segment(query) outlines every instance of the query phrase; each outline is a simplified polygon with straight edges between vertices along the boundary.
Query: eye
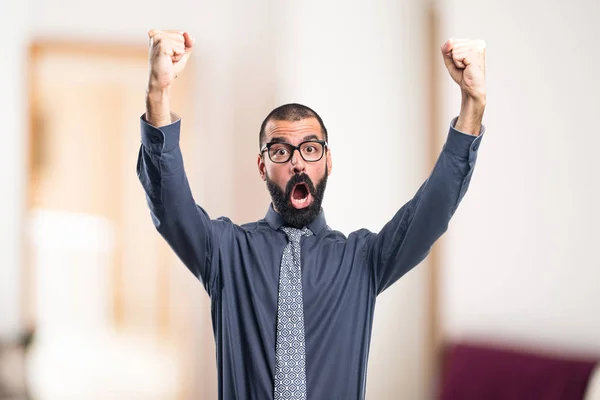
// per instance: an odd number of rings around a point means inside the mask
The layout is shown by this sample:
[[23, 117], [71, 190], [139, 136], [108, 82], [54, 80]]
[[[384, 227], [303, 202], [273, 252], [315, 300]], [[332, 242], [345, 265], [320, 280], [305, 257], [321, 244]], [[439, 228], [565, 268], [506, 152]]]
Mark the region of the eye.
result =
[[269, 151], [271, 158], [279, 160], [280, 159], [284, 159], [288, 157], [289, 157], [289, 152], [290, 152], [288, 148], [285, 144], [274, 144], [276, 145], [272, 145]]

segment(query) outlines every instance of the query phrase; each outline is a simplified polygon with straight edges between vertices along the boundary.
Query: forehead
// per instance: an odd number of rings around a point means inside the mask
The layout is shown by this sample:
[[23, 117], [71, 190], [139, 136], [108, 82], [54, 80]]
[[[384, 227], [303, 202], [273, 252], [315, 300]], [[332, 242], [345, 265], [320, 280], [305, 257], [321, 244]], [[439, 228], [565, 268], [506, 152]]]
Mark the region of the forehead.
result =
[[314, 135], [320, 140], [324, 139], [320, 124], [316, 118], [313, 117], [294, 121], [270, 120], [265, 127], [265, 138], [267, 143], [274, 138], [280, 138], [285, 139], [288, 141], [300, 141], [309, 136]]

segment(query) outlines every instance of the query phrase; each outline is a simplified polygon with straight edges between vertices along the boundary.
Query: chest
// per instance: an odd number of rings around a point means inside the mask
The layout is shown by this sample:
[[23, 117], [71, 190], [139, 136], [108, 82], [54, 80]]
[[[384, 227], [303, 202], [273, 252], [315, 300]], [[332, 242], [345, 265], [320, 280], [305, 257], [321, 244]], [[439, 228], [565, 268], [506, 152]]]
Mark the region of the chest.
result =
[[[299, 259], [294, 257], [294, 269], [299, 261], [302, 286], [302, 299], [308, 319], [316, 310], [337, 308], [352, 310], [368, 295], [371, 275], [365, 261], [364, 249], [358, 243], [322, 239], [317, 237], [301, 238]], [[219, 252], [219, 264], [222, 299], [238, 307], [243, 305], [246, 311], [262, 313], [272, 315], [276, 314], [282, 261], [287, 243], [285, 236], [269, 238], [248, 239], [222, 247]]]

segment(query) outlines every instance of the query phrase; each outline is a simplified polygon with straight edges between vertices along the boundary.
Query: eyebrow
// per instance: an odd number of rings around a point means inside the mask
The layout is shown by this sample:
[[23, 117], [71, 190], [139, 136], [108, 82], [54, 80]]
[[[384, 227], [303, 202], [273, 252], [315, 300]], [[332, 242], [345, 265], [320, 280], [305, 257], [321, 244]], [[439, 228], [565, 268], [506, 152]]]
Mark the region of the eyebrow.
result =
[[[269, 141], [272, 143], [288, 143], [285, 138], [281, 137], [274, 137]], [[309, 135], [308, 135], [303, 138], [303, 141], [318, 140], [320, 140], [317, 135], [313, 134]]]

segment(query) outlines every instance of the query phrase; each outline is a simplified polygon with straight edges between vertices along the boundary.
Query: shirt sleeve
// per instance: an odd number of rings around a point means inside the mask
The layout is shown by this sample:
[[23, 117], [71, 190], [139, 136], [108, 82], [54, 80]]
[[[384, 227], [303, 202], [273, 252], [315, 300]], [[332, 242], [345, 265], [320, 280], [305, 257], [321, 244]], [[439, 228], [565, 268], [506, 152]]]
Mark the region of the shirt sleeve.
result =
[[159, 232], [186, 266], [203, 284], [209, 295], [217, 272], [211, 265], [211, 255], [218, 239], [219, 225], [210, 219], [207, 212], [195, 203], [184, 168], [183, 159], [179, 143], [181, 121], [173, 114], [174, 123], [160, 128], [155, 127], [146, 122], [142, 115], [141, 120], [141, 146], [139, 152], [137, 166], [137, 175], [145, 191], [153, 223]]
[[457, 117], [451, 123], [446, 142], [429, 177], [418, 190], [414, 197], [402, 207], [378, 234], [371, 234], [367, 244], [367, 259], [373, 272], [378, 295], [424, 259], [429, 253], [433, 244], [447, 229], [450, 220], [468, 189], [476, 161], [480, 143], [484, 135], [485, 128], [482, 126], [479, 136], [463, 133], [454, 129]]

